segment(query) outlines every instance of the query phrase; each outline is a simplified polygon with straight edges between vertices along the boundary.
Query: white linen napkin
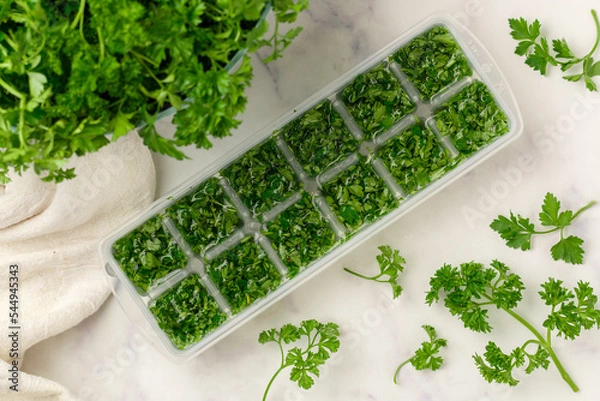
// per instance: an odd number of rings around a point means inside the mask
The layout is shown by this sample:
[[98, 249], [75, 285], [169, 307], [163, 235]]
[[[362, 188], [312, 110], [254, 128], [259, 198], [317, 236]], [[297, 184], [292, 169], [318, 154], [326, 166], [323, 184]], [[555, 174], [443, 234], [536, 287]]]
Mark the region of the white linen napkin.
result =
[[14, 176], [12, 182], [0, 190], [0, 400], [76, 400], [75, 396], [62, 386], [49, 380], [20, 372], [18, 394], [10, 389], [12, 343], [9, 316], [9, 285], [11, 281], [10, 265], [18, 264], [18, 341], [20, 368], [25, 351], [35, 344], [76, 325], [99, 308], [110, 293], [97, 250], [100, 240], [134, 214], [153, 201], [155, 193], [155, 170], [151, 155], [136, 133], [132, 132], [97, 152], [73, 159], [68, 166], [76, 168], [77, 178], [58, 184], [42, 182], [32, 171]]

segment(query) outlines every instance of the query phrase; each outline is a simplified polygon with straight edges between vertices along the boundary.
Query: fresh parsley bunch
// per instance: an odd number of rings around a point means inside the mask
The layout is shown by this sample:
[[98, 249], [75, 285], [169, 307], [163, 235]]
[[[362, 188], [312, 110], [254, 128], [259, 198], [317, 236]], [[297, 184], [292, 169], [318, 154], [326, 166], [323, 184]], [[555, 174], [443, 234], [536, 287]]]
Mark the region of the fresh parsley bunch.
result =
[[[314, 383], [314, 377], [319, 377], [319, 369], [330, 357], [334, 353], [338, 351], [340, 345], [339, 338], [340, 334], [338, 325], [333, 323], [321, 323], [315, 320], [304, 320], [299, 327], [291, 324], [286, 324], [278, 330], [272, 329], [261, 332], [258, 340], [261, 345], [271, 342], [277, 343], [281, 354], [280, 366], [270, 380], [263, 395], [263, 401], [267, 399], [268, 393], [275, 379], [284, 369], [291, 367], [290, 379], [298, 384], [302, 389], [310, 389]], [[294, 347], [284, 353], [283, 345], [298, 342], [302, 337], [306, 337], [306, 344], [305, 348]]]
[[550, 312], [542, 323], [543, 329], [539, 330], [515, 310], [522, 298], [522, 292], [525, 288], [520, 276], [509, 272], [509, 267], [495, 259], [491, 264], [491, 268], [486, 268], [480, 263], [471, 262], [455, 267], [447, 264], [437, 270], [430, 280], [430, 289], [426, 296], [426, 303], [430, 305], [439, 302], [442, 294], [445, 304], [451, 314], [460, 318], [465, 327], [477, 332], [488, 333], [493, 329], [488, 320], [488, 312], [493, 307], [508, 314], [527, 329], [533, 336], [508, 354], [504, 353], [498, 345], [490, 340], [483, 355], [475, 354], [473, 358], [482, 376], [489, 382], [505, 383], [513, 386], [519, 383], [513, 373], [515, 369], [524, 368], [527, 375], [539, 368], [547, 369], [552, 361], [573, 392], [577, 392], [578, 388], [561, 363], [552, 346], [552, 335], [572, 340], [579, 336], [582, 331], [600, 327], [600, 310], [596, 308], [598, 298], [588, 283], [580, 281], [573, 290], [564, 287], [562, 281], [551, 278], [541, 285], [540, 297], [550, 308]]
[[598, 87], [592, 78], [600, 75], [600, 61], [595, 62], [593, 57], [600, 44], [600, 23], [596, 10], [591, 10], [596, 29], [596, 40], [590, 52], [582, 57], [576, 57], [564, 38], [552, 40], [552, 51], [547, 37], [541, 36], [541, 23], [536, 19], [530, 25], [524, 18], [514, 19], [509, 19], [509, 25], [512, 30], [510, 35], [519, 42], [515, 51], [516, 55], [526, 56], [526, 64], [543, 75], [547, 73], [548, 66], [559, 66], [564, 73], [577, 65], [582, 65], [581, 72], [563, 76], [564, 79], [573, 82], [583, 80], [590, 91], [597, 91]]
[[[70, 157], [96, 151], [143, 123], [139, 135], [151, 150], [179, 159], [186, 158], [180, 147], [190, 145], [206, 148], [212, 147], [209, 137], [224, 137], [241, 123], [234, 117], [244, 110], [247, 100], [243, 93], [253, 76], [249, 57], [245, 55], [236, 71], [230, 72], [228, 66], [233, 55], [244, 50], [255, 51], [264, 45], [273, 48], [267, 61], [281, 57], [281, 51], [300, 33], [301, 27], [282, 34], [280, 24], [294, 22], [300, 12], [308, 7], [308, 0], [3, 0], [0, 4], [0, 185], [7, 183], [9, 170], [19, 173], [32, 168], [46, 180], [58, 182], [74, 177], [75, 171], [64, 167]], [[177, 127], [174, 139], [163, 138], [154, 128], [158, 113], [171, 106], [178, 110], [173, 119]], [[274, 33], [265, 39], [268, 28], [266, 21], [258, 23], [265, 8], [271, 4], [275, 17]]]
[[577, 211], [568, 210], [560, 211], [561, 205], [560, 201], [551, 193], [547, 193], [542, 206], [542, 210], [539, 214], [539, 219], [542, 225], [546, 227], [553, 227], [546, 230], [538, 231], [530, 220], [519, 215], [514, 215], [511, 211], [510, 218], [501, 215], [491, 223], [490, 227], [495, 231], [499, 233], [509, 247], [525, 251], [531, 249], [531, 239], [533, 235], [540, 234], [547, 234], [555, 232], [560, 232], [560, 240], [551, 249], [551, 253], [554, 260], [563, 260], [568, 263], [575, 264], [579, 264], [583, 263], [583, 239], [573, 235], [565, 237], [564, 230], [582, 213], [594, 205], [596, 201], [592, 201]]

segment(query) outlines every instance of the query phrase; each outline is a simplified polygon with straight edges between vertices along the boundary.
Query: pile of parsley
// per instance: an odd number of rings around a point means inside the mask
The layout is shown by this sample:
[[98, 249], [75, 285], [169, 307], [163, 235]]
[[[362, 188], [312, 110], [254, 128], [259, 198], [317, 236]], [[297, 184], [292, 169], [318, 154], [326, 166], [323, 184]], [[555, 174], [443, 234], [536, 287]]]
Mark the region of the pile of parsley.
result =
[[[114, 132], [113, 141], [144, 122], [139, 134], [151, 150], [179, 159], [186, 157], [178, 147], [189, 145], [206, 148], [212, 146], [209, 137], [225, 137], [240, 123], [234, 117], [244, 110], [247, 101], [244, 92], [253, 75], [249, 57], [244, 56], [239, 67], [233, 73], [226, 68], [233, 56], [244, 49], [252, 52], [263, 46], [271, 46], [272, 52], [266, 62], [280, 57], [282, 51], [302, 29], [296, 28], [281, 34], [279, 23], [294, 22], [298, 13], [308, 7], [308, 0], [3, 0], [0, 4], [0, 184], [7, 183], [10, 169], [20, 173], [31, 167], [47, 181], [60, 181], [74, 177], [74, 170], [64, 167], [70, 157], [96, 151], [110, 142], [109, 132]], [[177, 130], [172, 140], [158, 134], [154, 126], [158, 113], [171, 105], [178, 110], [174, 118]], [[268, 27], [265, 21], [258, 23], [263, 11], [272, 4], [276, 22], [273, 34], [266, 37]]]

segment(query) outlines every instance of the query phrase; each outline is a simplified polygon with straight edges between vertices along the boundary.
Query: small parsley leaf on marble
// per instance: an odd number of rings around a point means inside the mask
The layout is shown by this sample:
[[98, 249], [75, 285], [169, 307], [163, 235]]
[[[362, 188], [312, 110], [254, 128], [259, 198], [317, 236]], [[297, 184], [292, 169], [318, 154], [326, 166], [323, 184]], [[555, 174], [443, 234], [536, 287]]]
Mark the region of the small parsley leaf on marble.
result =
[[426, 332], [429, 338], [429, 341], [422, 342], [420, 348], [415, 351], [414, 355], [409, 358], [400, 364], [395, 371], [393, 379], [395, 384], [398, 384], [397, 377], [402, 367], [409, 363], [417, 370], [422, 370], [429, 369], [433, 371], [437, 370], [442, 366], [444, 359], [438, 355], [441, 348], [447, 346], [447, 340], [438, 337], [435, 328], [430, 325], [423, 325], [422, 327]]
[[[406, 261], [399, 253], [399, 251], [393, 249], [389, 246], [382, 246], [378, 247], [381, 253], [376, 257], [379, 267], [380, 272], [373, 276], [366, 276], [344, 267], [344, 271], [361, 278], [381, 283], [389, 283], [392, 289], [393, 298], [396, 298], [400, 296], [403, 290], [402, 286], [398, 282], [398, 275], [403, 272]], [[383, 276], [387, 276], [387, 278], [382, 278]]]
[[506, 245], [512, 248], [524, 250], [531, 250], [531, 239], [533, 235], [549, 234], [555, 232], [560, 232], [560, 240], [551, 249], [551, 254], [554, 260], [562, 260], [567, 263], [576, 264], [583, 264], [583, 259], [584, 251], [582, 246], [584, 242], [581, 238], [574, 236], [565, 237], [564, 232], [565, 228], [571, 225], [574, 220], [583, 212], [593, 206], [596, 202], [592, 201], [577, 211], [567, 210], [561, 211], [561, 202], [551, 193], [547, 193], [545, 197], [539, 217], [542, 226], [551, 228], [547, 230], [538, 231], [530, 220], [519, 215], [515, 215], [510, 211], [510, 218], [500, 215], [491, 223], [490, 227], [495, 231], [499, 233], [502, 239], [506, 240]]
[[[290, 379], [304, 389], [310, 389], [314, 384], [314, 378], [320, 376], [319, 369], [333, 354], [337, 352], [340, 346], [339, 338], [340, 334], [338, 325], [334, 323], [321, 323], [312, 319], [301, 322], [300, 326], [286, 324], [279, 329], [272, 329], [261, 332], [258, 339], [260, 345], [272, 342], [278, 345], [281, 358], [279, 367], [270, 380], [265, 390], [262, 400], [265, 401], [272, 385], [277, 376], [285, 369], [291, 367]], [[302, 347], [294, 347], [284, 352], [284, 345], [294, 343], [303, 338], [306, 338], [306, 345]]]

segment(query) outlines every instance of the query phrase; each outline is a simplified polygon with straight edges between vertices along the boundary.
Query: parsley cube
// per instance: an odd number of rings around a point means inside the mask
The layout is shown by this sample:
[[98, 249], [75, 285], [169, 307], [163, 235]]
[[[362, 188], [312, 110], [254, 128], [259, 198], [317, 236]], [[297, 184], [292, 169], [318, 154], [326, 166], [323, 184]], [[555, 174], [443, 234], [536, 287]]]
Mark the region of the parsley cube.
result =
[[301, 199], [281, 213], [276, 219], [267, 224], [264, 233], [272, 242], [274, 247], [289, 271], [288, 276], [292, 277], [298, 274], [300, 270], [329, 251], [337, 242], [336, 236], [326, 220], [322, 216], [314, 205], [311, 197], [308, 193], [304, 193]]
[[348, 86], [342, 91], [342, 98], [348, 110], [359, 126], [367, 136], [372, 138], [390, 128], [403, 117], [415, 110], [416, 106], [409, 98], [407, 94], [402, 88], [398, 79], [391, 73], [386, 64], [382, 64], [377, 67], [359, 76]]
[[208, 262], [208, 274], [212, 280], [229, 303], [234, 314], [239, 312], [259, 299], [264, 297], [279, 286], [282, 279], [279, 272], [259, 245], [254, 242], [252, 237], [245, 237], [241, 243]]
[[328, 99], [311, 109], [282, 128], [280, 132], [282, 136], [307, 174], [314, 177], [324, 171], [337, 162], [357, 151], [359, 144], [346, 127], [341, 116], [335, 109]]
[[376, 221], [398, 206], [398, 202], [383, 181], [374, 171], [370, 165], [366, 165], [362, 164], [352, 166], [347, 170], [343, 172], [331, 182], [324, 185], [322, 190], [328, 203], [332, 208], [341, 222], [353, 233], [364, 225]]
[[422, 99], [426, 101], [450, 85], [465, 77], [471, 76], [473, 73], [462, 51], [448, 30], [441, 26], [436, 26], [413, 40], [406, 46], [400, 49], [393, 57], [402, 71], [420, 93]]
[[483, 82], [475, 81], [451, 98], [434, 117], [440, 134], [444, 136], [449, 136], [459, 152], [468, 156], [509, 131], [507, 117], [496, 103], [490, 91]]
[[377, 157], [380, 158], [406, 194], [412, 194], [443, 175], [450, 168], [451, 158], [449, 151], [442, 147], [435, 135], [427, 128], [421, 125], [415, 125], [389, 141], [384, 147], [377, 152]]
[[114, 257], [128, 277], [138, 290], [144, 292], [159, 279], [178, 269], [184, 268], [187, 262], [187, 257], [163, 226], [161, 216], [156, 216], [125, 236], [116, 241], [112, 248]]
[[183, 349], [192, 344], [197, 342], [207, 334], [214, 330], [227, 320], [227, 316], [220, 308], [217, 302], [212, 298], [204, 287], [198, 275], [190, 275], [158, 298], [149, 308], [155, 317], [159, 326], [168, 336], [174, 345], [179, 349]]
[[248, 151], [232, 165], [226, 168], [222, 173], [229, 181], [244, 203], [254, 215], [258, 216], [271, 209], [278, 203], [285, 200], [295, 192], [298, 186], [294, 171], [279, 150], [273, 140], [269, 141]]
[[218, 244], [226, 238], [241, 225], [237, 212], [216, 178], [211, 178], [199, 186], [190, 194], [180, 200], [167, 209], [167, 214], [174, 222], [188, 244], [196, 254], [201, 255], [208, 248]]

